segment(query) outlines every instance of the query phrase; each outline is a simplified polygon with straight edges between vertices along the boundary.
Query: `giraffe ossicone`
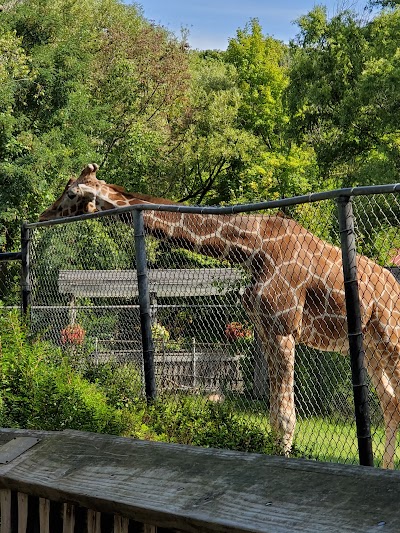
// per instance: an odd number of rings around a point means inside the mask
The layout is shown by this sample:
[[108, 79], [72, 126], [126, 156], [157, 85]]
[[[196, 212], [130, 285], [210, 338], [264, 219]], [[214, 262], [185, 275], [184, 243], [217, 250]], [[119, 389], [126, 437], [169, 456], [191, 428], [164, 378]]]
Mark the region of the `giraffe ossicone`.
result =
[[[348, 354], [346, 314], [341, 254], [340, 249], [318, 238], [295, 221], [287, 217], [255, 215], [232, 215], [214, 216], [174, 212], [145, 210], [144, 221], [147, 232], [185, 248], [243, 265], [250, 272], [251, 281], [243, 295], [243, 303], [262, 342], [270, 379], [270, 415], [271, 423], [284, 453], [289, 454], [293, 442], [296, 420], [294, 386], [295, 345], [299, 343], [321, 350]], [[363, 333], [365, 342], [365, 365], [380, 401], [385, 425], [385, 449], [382, 466], [393, 469], [400, 413], [400, 285], [390, 272], [364, 256], [358, 256], [359, 286]], [[122, 188], [96, 178], [97, 164], [87, 165], [77, 180], [70, 180], [62, 194], [41, 216], [40, 221], [144, 203], [175, 204], [169, 200], [138, 193], [128, 193]]]

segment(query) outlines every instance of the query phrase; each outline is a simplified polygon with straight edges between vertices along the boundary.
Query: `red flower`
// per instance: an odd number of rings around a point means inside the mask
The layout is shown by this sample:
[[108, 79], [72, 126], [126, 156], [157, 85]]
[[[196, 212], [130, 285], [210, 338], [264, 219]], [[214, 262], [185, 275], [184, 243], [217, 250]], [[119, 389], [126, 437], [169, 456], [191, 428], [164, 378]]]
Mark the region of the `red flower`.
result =
[[248, 339], [252, 337], [252, 332], [250, 328], [246, 326], [239, 322], [232, 322], [227, 324], [225, 330], [225, 334], [228, 340], [233, 342], [242, 339]]
[[64, 328], [61, 332], [61, 343], [64, 344], [82, 345], [84, 341], [85, 337], [85, 333], [86, 333], [84, 328], [78, 324], [71, 324]]

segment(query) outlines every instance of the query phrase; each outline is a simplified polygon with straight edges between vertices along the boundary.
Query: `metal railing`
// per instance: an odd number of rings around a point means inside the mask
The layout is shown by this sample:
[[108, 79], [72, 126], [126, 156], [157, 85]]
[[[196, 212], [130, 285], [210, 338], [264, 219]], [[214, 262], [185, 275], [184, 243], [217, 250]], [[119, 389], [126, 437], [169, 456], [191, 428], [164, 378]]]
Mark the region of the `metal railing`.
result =
[[21, 306], [24, 313], [26, 313], [28, 308], [29, 296], [28, 292], [29, 290], [28, 276], [29, 266], [29, 231], [24, 224], [21, 229], [21, 250], [17, 252], [0, 252], [0, 302], [3, 308], [17, 307]]

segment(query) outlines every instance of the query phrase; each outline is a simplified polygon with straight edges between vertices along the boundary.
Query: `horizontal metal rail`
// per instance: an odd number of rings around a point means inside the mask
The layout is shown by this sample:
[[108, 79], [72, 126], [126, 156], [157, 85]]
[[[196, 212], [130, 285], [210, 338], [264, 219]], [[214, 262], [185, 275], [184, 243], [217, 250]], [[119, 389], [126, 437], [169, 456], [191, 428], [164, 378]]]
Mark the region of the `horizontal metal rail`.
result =
[[[86, 310], [84, 309], [92, 310], [101, 309], [106, 310], [113, 309], [139, 309], [139, 304], [131, 304], [121, 305], [117, 304], [115, 305], [76, 305], [73, 307], [77, 310]], [[31, 310], [43, 310], [58, 309], [69, 310], [71, 309], [71, 305], [31, 305]], [[181, 304], [165, 304], [157, 303], [156, 307], [159, 309], [167, 309], [182, 308], [187, 309], [187, 303]], [[218, 304], [214, 303], [208, 304], [200, 304], [196, 303], [196, 308], [204, 308], [211, 309], [217, 308], [226, 309], [227, 305], [225, 304]], [[6, 309], [6, 306], [3, 306], [2, 309]]]
[[281, 208], [301, 204], [312, 203], [325, 200], [334, 199], [340, 197], [367, 196], [379, 194], [400, 193], [400, 184], [395, 184], [357, 187], [339, 189], [277, 200], [253, 203], [219, 207], [215, 206], [191, 206], [179, 204], [139, 204], [93, 213], [70, 217], [59, 218], [54, 220], [31, 223], [26, 225], [27, 228], [34, 228], [55, 225], [108, 216], [118, 215], [139, 210], [154, 210], [185, 213], [200, 214], [211, 214], [220, 215], [235, 214]]
[[22, 259], [22, 253], [20, 252], [2, 252], [4, 253], [0, 253], [0, 261], [20, 260]]

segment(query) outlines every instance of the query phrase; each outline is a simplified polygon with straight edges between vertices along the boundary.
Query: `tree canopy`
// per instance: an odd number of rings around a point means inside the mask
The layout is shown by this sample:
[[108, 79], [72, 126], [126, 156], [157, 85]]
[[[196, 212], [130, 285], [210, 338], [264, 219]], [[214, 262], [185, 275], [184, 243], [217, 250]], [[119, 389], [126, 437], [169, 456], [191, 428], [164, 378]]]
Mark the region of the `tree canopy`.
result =
[[297, 20], [298, 36], [287, 45], [264, 33], [258, 19], [251, 19], [231, 38], [226, 51], [190, 51], [186, 40], [145, 19], [139, 5], [127, 5], [118, 0], [6, 0], [1, 9], [0, 37], [0, 246], [10, 250], [22, 219], [35, 220], [39, 212], [52, 201], [71, 174], [76, 174], [90, 160], [98, 163], [103, 177], [126, 188], [195, 203], [231, 203], [289, 196], [332, 187], [397, 181], [400, 162], [400, 49], [399, 45], [400, 9], [397, 1], [368, 1], [365, 7], [374, 7], [369, 16], [348, 10], [329, 18], [325, 8], [317, 7]]

